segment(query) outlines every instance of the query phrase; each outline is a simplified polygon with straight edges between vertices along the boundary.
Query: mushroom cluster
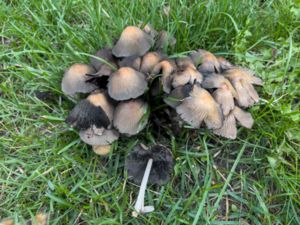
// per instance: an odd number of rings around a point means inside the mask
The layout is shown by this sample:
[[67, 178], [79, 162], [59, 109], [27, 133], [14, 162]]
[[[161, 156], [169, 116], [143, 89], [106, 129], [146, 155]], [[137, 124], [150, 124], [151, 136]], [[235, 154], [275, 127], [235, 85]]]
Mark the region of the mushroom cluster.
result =
[[158, 32], [149, 25], [142, 27], [130, 26], [125, 28], [112, 48], [106, 47], [98, 51], [91, 57], [89, 65], [76, 63], [67, 69], [62, 80], [62, 91], [67, 95], [73, 97], [79, 93], [90, 94], [84, 99], [79, 101], [69, 114], [65, 122], [79, 130], [80, 138], [86, 143], [92, 146], [94, 151], [99, 154], [107, 154], [112, 143], [118, 139], [121, 135], [130, 136], [138, 134], [147, 124], [151, 110], [153, 107], [151, 99], [158, 96], [166, 106], [176, 114], [182, 124], [186, 123], [194, 128], [199, 128], [204, 125], [218, 135], [228, 138], [235, 139], [237, 135], [236, 121], [246, 128], [251, 128], [253, 124], [251, 114], [243, 110], [258, 102], [259, 97], [253, 85], [262, 85], [262, 80], [255, 76], [253, 71], [232, 64], [222, 57], [217, 57], [210, 52], [202, 49], [194, 51], [183, 57], [170, 57], [165, 53], [168, 47], [175, 44], [176, 40], [165, 31]]

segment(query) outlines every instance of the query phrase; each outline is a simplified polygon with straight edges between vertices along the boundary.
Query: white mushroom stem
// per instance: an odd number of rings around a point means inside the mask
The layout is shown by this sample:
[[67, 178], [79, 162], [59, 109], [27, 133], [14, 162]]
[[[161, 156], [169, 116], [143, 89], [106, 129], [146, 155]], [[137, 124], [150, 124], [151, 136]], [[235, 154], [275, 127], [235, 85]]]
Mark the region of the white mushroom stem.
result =
[[154, 211], [154, 207], [152, 206], [144, 206], [144, 200], [147, 184], [151, 170], [153, 159], [150, 158], [147, 163], [147, 165], [144, 174], [139, 191], [137, 200], [134, 207], [135, 209], [135, 211], [133, 213], [134, 216], [137, 216], [137, 214], [142, 213], [146, 213]]

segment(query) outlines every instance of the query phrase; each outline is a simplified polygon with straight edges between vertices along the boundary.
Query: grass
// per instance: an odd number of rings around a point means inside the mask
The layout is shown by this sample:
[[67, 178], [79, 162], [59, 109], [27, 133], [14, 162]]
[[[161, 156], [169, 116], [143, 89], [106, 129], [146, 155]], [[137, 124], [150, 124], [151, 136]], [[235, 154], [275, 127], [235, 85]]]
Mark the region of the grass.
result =
[[[284, 0], [280, 1], [228, 0], [222, 1], [158, 0], [144, 1], [106, 0], [98, 1], [44, 0], [2, 1], [0, 3], [0, 86], [1, 90], [0, 109], [0, 218], [12, 216], [22, 222], [41, 209], [50, 213], [50, 224], [258, 224], [300, 224], [300, 176], [299, 172], [300, 146], [300, 113], [299, 109], [300, 87], [300, 1]], [[228, 140], [217, 137], [204, 130], [196, 134], [184, 131], [178, 136], [168, 136], [166, 140], [176, 159], [173, 177], [167, 185], [160, 187], [152, 186], [146, 194], [147, 202], [154, 205], [156, 209], [154, 213], [136, 218], [131, 217], [132, 206], [138, 190], [137, 186], [130, 182], [124, 169], [124, 158], [138, 141], [148, 144], [162, 141], [152, 135], [151, 125], [137, 137], [121, 139], [114, 147], [113, 153], [107, 158], [97, 156], [79, 140], [77, 133], [63, 122], [74, 103], [61, 94], [60, 85], [63, 72], [70, 64], [77, 62], [88, 62], [88, 55], [108, 44], [109, 46], [127, 24], [136, 24], [149, 21], [156, 29], [166, 29], [177, 37], [177, 44], [169, 53], [175, 54], [198, 48], [204, 48], [228, 58], [237, 64], [249, 67], [264, 79], [265, 85], [259, 91], [262, 98], [259, 104], [250, 109], [256, 123], [252, 130], [240, 129], [237, 140]], [[36, 97], [37, 91], [51, 93], [44, 101]], [[164, 5], [170, 5], [171, 9], [169, 15], [162, 14]]]

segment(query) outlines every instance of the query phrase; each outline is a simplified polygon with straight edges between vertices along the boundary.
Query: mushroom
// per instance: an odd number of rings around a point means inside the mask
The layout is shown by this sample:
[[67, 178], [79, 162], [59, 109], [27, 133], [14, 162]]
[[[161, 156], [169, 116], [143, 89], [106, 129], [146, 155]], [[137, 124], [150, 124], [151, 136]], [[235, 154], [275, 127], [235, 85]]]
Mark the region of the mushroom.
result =
[[235, 106], [233, 110], [226, 116], [225, 116], [222, 127], [218, 129], [213, 130], [214, 133], [220, 136], [227, 137], [225, 138], [235, 139], [237, 135], [236, 120], [244, 127], [251, 129], [253, 125], [253, 119], [250, 113], [246, 112], [239, 108], [240, 107]]
[[80, 130], [85, 130], [93, 126], [93, 125], [98, 128], [103, 128], [101, 127], [107, 128], [111, 125], [112, 121], [114, 108], [112, 103], [106, 93], [98, 91], [95, 91], [88, 96], [87, 99], [81, 100], [72, 110], [67, 117], [66, 122], [72, 126]]
[[137, 56], [141, 56], [145, 54], [150, 48], [153, 44], [154, 40], [153, 39], [150, 35], [143, 31], [139, 28], [134, 26], [127, 26], [123, 31], [119, 39], [114, 47], [113, 46], [112, 52], [114, 56], [119, 57]]
[[196, 69], [196, 68], [193, 61], [191, 57], [187, 56], [183, 57], [181, 57], [176, 59], [176, 63], [179, 68], [183, 68], [190, 67], [194, 69]]
[[141, 57], [137, 56], [131, 56], [123, 58], [119, 60], [118, 59], [118, 63], [119, 67], [130, 67], [138, 71], [140, 70], [142, 60]]
[[237, 98], [237, 94], [235, 90], [228, 79], [221, 75], [215, 74], [211, 74], [207, 76], [206, 76], [203, 82], [202, 81], [202, 86], [207, 89], [211, 89], [216, 88], [218, 89], [213, 92], [213, 96], [217, 103], [219, 103], [225, 116], [229, 114], [229, 113], [235, 106], [234, 102], [234, 98], [238, 99]]
[[88, 93], [96, 89], [97, 87], [95, 84], [87, 82], [90, 78], [85, 74], [90, 74], [95, 73], [95, 72], [94, 68], [90, 66], [85, 64], [80, 64], [78, 63], [73, 65], [67, 69], [62, 80], [61, 87], [63, 92], [68, 95], [73, 96], [77, 93]]
[[143, 29], [143, 31], [149, 35], [153, 38], [155, 38], [158, 34], [158, 32], [151, 26], [153, 25], [150, 25], [149, 23], [145, 25]]
[[198, 66], [198, 71], [202, 73], [203, 74], [217, 73], [220, 72], [220, 64], [218, 60], [215, 55], [210, 52], [205, 50], [200, 49], [197, 51], [193, 51], [190, 55], [195, 65]]
[[129, 136], [134, 135], [138, 133], [146, 126], [148, 118], [148, 104], [140, 99], [132, 99], [134, 100], [123, 101], [125, 102], [120, 102], [116, 107], [114, 114], [113, 122], [113, 126], [121, 133], [123, 134], [127, 134]]
[[209, 129], [216, 129], [221, 127], [222, 123], [223, 117], [221, 109], [219, 105], [213, 98], [207, 90], [201, 88], [199, 84], [194, 84], [189, 96], [184, 99], [180, 105], [175, 108], [177, 112], [183, 120], [195, 128], [199, 128], [203, 120]]
[[151, 73], [153, 69], [164, 57], [161, 53], [157, 52], [148, 52], [143, 56], [141, 66], [140, 71], [145, 74], [150, 73]]
[[105, 155], [109, 154], [109, 153], [111, 150], [111, 145], [96, 145], [92, 147], [93, 150], [96, 154], [101, 155]]
[[95, 55], [90, 58], [90, 65], [92, 65], [95, 69], [97, 72], [97, 74], [104, 75], [110, 75], [117, 67], [115, 60], [112, 54], [112, 50], [111, 49], [106, 47], [96, 52]]
[[224, 74], [225, 77], [230, 80], [237, 93], [237, 101], [240, 107], [247, 107], [251, 106], [259, 101], [259, 96], [253, 86], [253, 84], [258, 85], [263, 85], [263, 83], [261, 79], [257, 77], [254, 76], [254, 72], [248, 69], [242, 68], [231, 68], [233, 69], [226, 70]]
[[217, 56], [218, 62], [219, 62], [221, 71], [224, 71], [230, 69], [234, 67], [234, 65], [232, 64], [227, 60], [223, 57], [219, 56], [218, 58]]
[[[26, 221], [26, 224], [29, 225], [46, 225], [48, 220], [48, 215], [43, 213], [38, 213], [30, 220]], [[7, 218], [5, 219], [1, 221], [0, 220], [0, 225], [12, 225], [16, 224], [14, 220], [10, 218]], [[19, 225], [19, 223], [17, 224]]]
[[112, 74], [109, 79], [108, 86], [108, 92], [110, 96], [111, 97], [116, 100], [120, 101], [121, 100], [125, 100], [133, 98], [136, 98], [140, 96], [144, 93], [147, 88], [147, 81], [144, 74], [137, 71], [129, 67], [122, 67], [117, 71]]
[[171, 151], [163, 145], [155, 145], [148, 149], [139, 144], [127, 157], [125, 162], [125, 166], [128, 172], [129, 178], [133, 179], [133, 181], [137, 183], [141, 183], [137, 199], [134, 208], [133, 216], [137, 217], [138, 214], [152, 212], [155, 208], [152, 206], [144, 206], [144, 198], [147, 185], [148, 181], [152, 184], [156, 184], [161, 185], [166, 183], [170, 178], [173, 168], [173, 159]]
[[111, 144], [113, 142], [119, 138], [119, 133], [116, 131], [112, 129], [98, 128], [95, 126], [93, 126], [85, 130], [80, 130], [79, 135], [82, 141], [89, 145], [94, 146], [102, 146]]
[[166, 52], [168, 47], [170, 46], [174, 46], [176, 43], [176, 38], [169, 34], [167, 31], [163, 30], [157, 35], [157, 39], [155, 43], [155, 49], [160, 50], [164, 52]]
[[195, 69], [189, 66], [184, 69], [180, 71], [175, 72], [172, 76], [173, 76], [172, 85], [175, 88], [179, 86], [182, 86], [189, 83], [190, 84], [196, 83], [194, 82], [201, 83], [203, 79], [203, 78], [202, 74]]
[[190, 91], [191, 91], [193, 86], [191, 84], [187, 84], [185, 85], [176, 87], [176, 88], [172, 90], [170, 94], [169, 94], [163, 99], [165, 103], [175, 109], [183, 100], [184, 99], [189, 96]]
[[152, 71], [152, 74], [156, 75], [158, 74], [162, 74], [161, 81], [163, 87], [163, 91], [166, 93], [170, 93], [171, 90], [172, 78], [171, 74], [175, 71], [176, 67], [176, 65], [174, 61], [170, 59], [167, 59], [162, 61], [155, 66]]

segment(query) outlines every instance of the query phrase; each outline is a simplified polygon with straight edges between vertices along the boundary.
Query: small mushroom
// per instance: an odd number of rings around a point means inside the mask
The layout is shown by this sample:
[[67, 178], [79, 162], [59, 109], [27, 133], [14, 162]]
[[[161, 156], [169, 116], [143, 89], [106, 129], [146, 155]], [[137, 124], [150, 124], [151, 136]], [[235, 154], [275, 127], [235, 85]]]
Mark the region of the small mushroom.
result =
[[123, 58], [119, 60], [118, 59], [118, 63], [119, 67], [130, 67], [138, 71], [140, 70], [142, 60], [141, 57], [137, 56], [131, 56]]
[[254, 121], [252, 117], [251, 113], [249, 113], [236, 106], [232, 112], [237, 121], [244, 127], [250, 129], [252, 128]]
[[172, 74], [173, 78], [172, 82], [172, 86], [175, 88], [179, 86], [182, 86], [189, 83], [190, 84], [194, 84], [195, 82], [200, 83], [202, 82], [203, 78], [202, 74], [195, 69], [189, 66], [184, 69], [185, 70], [174, 72], [176, 73]]
[[85, 130], [89, 128], [94, 125], [98, 128], [103, 128], [101, 127], [107, 128], [111, 125], [112, 121], [114, 108], [112, 103], [108, 96], [102, 92], [96, 91], [89, 95], [87, 99], [81, 100], [72, 110], [67, 117], [66, 122], [72, 126], [80, 130]]
[[176, 87], [176, 88], [172, 90], [170, 94], [165, 97], [163, 99], [165, 103], [175, 109], [183, 100], [184, 99], [189, 96], [190, 91], [191, 91], [193, 86], [191, 84], [187, 84], [185, 85]]
[[95, 153], [99, 155], [105, 155], [109, 154], [109, 153], [111, 150], [111, 145], [95, 145], [97, 146], [93, 146], [92, 148]]
[[98, 74], [103, 75], [109, 75], [115, 70], [113, 69], [118, 67], [117, 66], [114, 58], [112, 54], [112, 50], [109, 48], [104, 48], [96, 52], [94, 56], [90, 58], [90, 65], [92, 65], [94, 67]]
[[154, 40], [153, 39], [150, 35], [143, 31], [139, 28], [134, 26], [127, 26], [123, 31], [120, 37], [115, 46], [113, 47], [112, 52], [114, 56], [119, 57], [140, 56], [144, 55], [150, 48], [153, 44]]
[[198, 71], [202, 73], [202, 74], [219, 73], [220, 71], [220, 64], [218, 60], [215, 55], [210, 52], [205, 50], [200, 49], [197, 51], [195, 51], [190, 54], [190, 56], [192, 59], [195, 65], [198, 66]]
[[150, 25], [149, 23], [145, 25], [143, 29], [143, 31], [149, 35], [153, 38], [155, 38], [158, 34], [158, 32], [151, 26], [153, 25]]
[[176, 59], [176, 63], [178, 67], [179, 68], [183, 69], [187, 67], [192, 67], [190, 68], [196, 69], [196, 68], [193, 61], [191, 57], [187, 56], [183, 57], [181, 57]]
[[109, 79], [108, 86], [108, 92], [110, 96], [111, 97], [116, 100], [120, 101], [121, 100], [125, 100], [133, 98], [136, 98], [140, 96], [144, 93], [147, 88], [147, 82], [144, 74], [137, 71], [129, 67], [122, 67], [117, 71], [112, 74]]
[[155, 43], [155, 49], [160, 50], [164, 52], [166, 52], [168, 47], [170, 46], [174, 46], [176, 43], [176, 38], [169, 34], [167, 31], [163, 30], [157, 35], [157, 39]]
[[238, 99], [237, 98], [237, 94], [235, 90], [228, 79], [221, 75], [215, 74], [211, 74], [207, 76], [206, 76], [202, 84], [203, 87], [209, 89], [218, 88], [213, 93], [214, 98], [220, 105], [222, 107], [223, 113], [226, 117], [229, 113], [235, 106], [234, 102], [234, 98]]
[[199, 128], [203, 120], [209, 129], [217, 129], [221, 127], [222, 123], [223, 117], [221, 109], [219, 105], [213, 98], [207, 90], [201, 88], [199, 84], [194, 84], [192, 90], [189, 94], [189, 96], [184, 99], [180, 105], [175, 108], [177, 112], [183, 120], [195, 128]]
[[263, 83], [261, 79], [257, 77], [254, 76], [254, 72], [250, 70], [242, 68], [231, 68], [233, 69], [226, 70], [224, 74], [225, 77], [230, 80], [237, 93], [237, 101], [239, 105], [243, 107], [247, 107], [251, 106], [259, 101], [259, 96], [255, 89], [254, 90], [253, 84], [258, 85], [263, 85]]
[[152, 184], [156, 184], [161, 185], [166, 183], [170, 178], [173, 168], [173, 159], [171, 151], [163, 145], [155, 145], [148, 149], [139, 144], [127, 157], [125, 162], [125, 166], [128, 172], [129, 178], [133, 179], [133, 181], [137, 183], [141, 183], [138, 195], [137, 200], [134, 207], [135, 211], [133, 212], [133, 216], [138, 216], [141, 212], [141, 214], [150, 212], [154, 211], [154, 206], [144, 206], [144, 198], [147, 185], [148, 181]]
[[98, 88], [95, 84], [87, 82], [89, 79], [89, 77], [85, 75], [95, 73], [95, 70], [91, 66], [84, 64], [75, 64], [73, 65], [67, 69], [62, 80], [61, 87], [63, 92], [68, 95], [73, 96], [77, 93], [88, 93]]
[[232, 64], [227, 60], [223, 57], [220, 56], [218, 57], [217, 58], [220, 65], [221, 71], [224, 71], [230, 69], [234, 67], [234, 65]]
[[140, 99], [135, 99], [131, 100], [125, 101], [119, 103], [116, 108], [114, 113], [113, 124], [114, 126], [120, 133], [130, 135], [128, 136], [134, 135], [138, 133], [146, 126], [148, 119], [148, 104]]
[[100, 146], [109, 145], [113, 142], [119, 138], [119, 133], [116, 131], [112, 129], [98, 128], [95, 126], [93, 126], [85, 130], [81, 130], [79, 133], [79, 135], [82, 141], [89, 145], [93, 146], [97, 146], [102, 145]]
[[148, 52], [143, 56], [141, 66], [140, 71], [145, 74], [151, 73], [153, 69], [164, 57], [161, 53], [157, 52]]
[[172, 82], [172, 78], [171, 74], [176, 70], [176, 65], [174, 61], [170, 59], [166, 60], [164, 60], [157, 64], [153, 69], [152, 74], [156, 75], [158, 74], [162, 74], [161, 81], [163, 87], [163, 91], [166, 93], [170, 93], [171, 89]]

